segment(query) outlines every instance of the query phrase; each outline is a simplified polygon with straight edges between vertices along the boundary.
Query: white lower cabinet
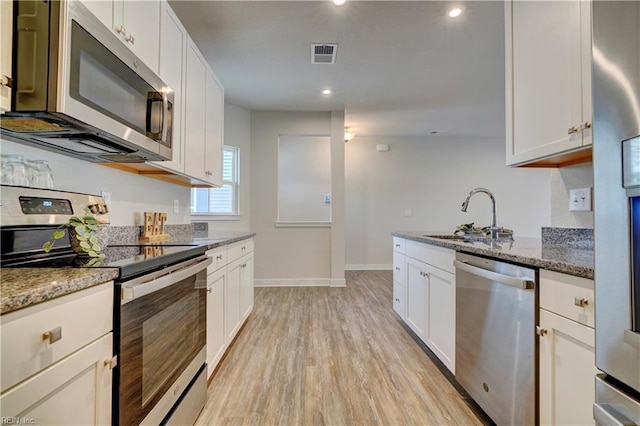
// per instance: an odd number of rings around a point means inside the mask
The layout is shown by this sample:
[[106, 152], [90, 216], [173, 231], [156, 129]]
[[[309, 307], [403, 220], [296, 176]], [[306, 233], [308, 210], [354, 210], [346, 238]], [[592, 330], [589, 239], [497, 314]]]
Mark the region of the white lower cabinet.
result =
[[596, 373], [594, 348], [595, 342], [595, 330], [591, 326], [594, 308], [593, 303], [593, 281], [541, 269], [540, 276], [539, 345], [539, 417], [541, 425], [594, 425], [593, 408], [595, 396], [594, 380]]
[[207, 352], [208, 378], [212, 375], [221, 359], [253, 309], [254, 297], [253, 274], [253, 239], [247, 239], [210, 250], [206, 253], [213, 259], [213, 264], [208, 267], [207, 288]]
[[456, 253], [452, 250], [394, 237], [393, 308], [411, 329], [443, 363], [450, 371], [455, 373], [455, 270], [452, 264]]
[[407, 278], [406, 297], [407, 301], [406, 318], [405, 323], [424, 341], [426, 341], [427, 320], [428, 298], [428, 291], [427, 268], [426, 264], [412, 258], [406, 258], [406, 264]]
[[225, 349], [224, 316], [224, 292], [227, 275], [225, 267], [208, 275], [207, 280], [207, 333], [206, 337], [207, 345], [207, 354], [206, 358], [208, 367], [208, 378], [212, 375], [223, 354]]
[[2, 387], [0, 398], [0, 413], [4, 423], [21, 424], [58, 424], [111, 425], [112, 389], [112, 369], [117, 363], [112, 347], [113, 282], [109, 282], [0, 316], [2, 327]]
[[449, 369], [450, 371], [455, 372], [454, 362], [455, 352], [455, 274], [429, 266], [427, 266], [428, 288], [428, 311], [426, 341], [427, 345]]
[[229, 342], [232, 341], [241, 325], [240, 318], [240, 292], [241, 276], [242, 260], [237, 260], [227, 265], [227, 278], [225, 290], [225, 311], [224, 328], [226, 337]]

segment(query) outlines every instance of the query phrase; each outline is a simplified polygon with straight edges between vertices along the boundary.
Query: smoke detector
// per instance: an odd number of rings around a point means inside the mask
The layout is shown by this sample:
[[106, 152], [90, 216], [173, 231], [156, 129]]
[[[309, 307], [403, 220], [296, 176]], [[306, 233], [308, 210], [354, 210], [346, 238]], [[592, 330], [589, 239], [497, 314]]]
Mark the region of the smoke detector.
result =
[[325, 44], [311, 44], [311, 64], [335, 64], [338, 44], [329, 44], [323, 43]]

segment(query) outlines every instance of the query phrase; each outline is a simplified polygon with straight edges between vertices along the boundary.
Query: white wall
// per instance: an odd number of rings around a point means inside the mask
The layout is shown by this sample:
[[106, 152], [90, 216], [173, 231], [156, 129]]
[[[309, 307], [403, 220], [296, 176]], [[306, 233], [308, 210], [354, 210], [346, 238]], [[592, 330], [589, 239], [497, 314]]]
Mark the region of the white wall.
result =
[[588, 163], [551, 170], [551, 226], [558, 227], [563, 227], [594, 228], [594, 219], [593, 212], [573, 212], [569, 211], [569, 190], [580, 188], [593, 188], [594, 177], [593, 176], [593, 163]]
[[[457, 224], [473, 222], [478, 226], [490, 225], [491, 205], [485, 194], [477, 194], [471, 200], [467, 213], [461, 212], [461, 204], [472, 189], [485, 186], [496, 196], [498, 225], [515, 230], [515, 236], [540, 237], [540, 227], [550, 225], [550, 169], [509, 168], [505, 166], [504, 151], [504, 140], [469, 140], [397, 138], [370, 138], [357, 136], [346, 145], [346, 257], [347, 269], [373, 268], [387, 268], [392, 264], [391, 231], [422, 231], [453, 233]], [[390, 144], [390, 152], [376, 152], [376, 144]], [[412, 217], [405, 216], [405, 209], [412, 209]]]
[[[2, 154], [21, 154], [30, 159], [40, 159], [49, 161], [54, 177], [55, 189], [59, 190], [97, 194], [106, 191], [111, 193], [111, 203], [109, 216], [112, 225], [123, 226], [142, 225], [142, 213], [146, 211], [166, 212], [168, 216], [167, 224], [181, 224], [190, 223], [190, 213], [189, 208], [190, 192], [189, 188], [134, 174], [122, 171], [81, 160], [13, 142], [3, 138], [1, 146]], [[179, 213], [173, 213], [173, 200], [179, 200]]]
[[252, 111], [251, 116], [251, 231], [256, 232], [255, 276], [257, 285], [296, 285], [329, 284], [331, 273], [331, 228], [275, 228], [277, 214], [277, 153], [278, 135], [283, 134], [331, 134], [331, 113], [313, 113], [265, 112]]
[[240, 168], [239, 185], [240, 217], [235, 220], [204, 220], [195, 216], [191, 217], [193, 222], [208, 222], [208, 227], [210, 234], [217, 233], [221, 231], [250, 231], [251, 198], [250, 194], [251, 188], [251, 111], [231, 104], [225, 103], [224, 120], [224, 144], [231, 146], [238, 147], [240, 151]]

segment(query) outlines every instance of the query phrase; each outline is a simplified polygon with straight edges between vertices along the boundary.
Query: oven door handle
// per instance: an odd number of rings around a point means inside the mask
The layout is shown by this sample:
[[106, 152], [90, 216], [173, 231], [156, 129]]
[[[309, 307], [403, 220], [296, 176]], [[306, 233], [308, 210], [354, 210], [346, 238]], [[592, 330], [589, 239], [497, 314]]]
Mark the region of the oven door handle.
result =
[[[186, 266], [180, 266], [184, 264], [176, 265], [176, 268], [169, 271], [162, 271], [165, 273], [157, 278], [147, 279], [143, 281], [139, 279], [134, 280], [121, 284], [121, 297], [122, 303], [126, 303], [170, 286], [204, 270], [212, 263], [212, 258], [204, 256], [193, 260], [185, 262]], [[205, 288], [206, 284], [201, 287]]]

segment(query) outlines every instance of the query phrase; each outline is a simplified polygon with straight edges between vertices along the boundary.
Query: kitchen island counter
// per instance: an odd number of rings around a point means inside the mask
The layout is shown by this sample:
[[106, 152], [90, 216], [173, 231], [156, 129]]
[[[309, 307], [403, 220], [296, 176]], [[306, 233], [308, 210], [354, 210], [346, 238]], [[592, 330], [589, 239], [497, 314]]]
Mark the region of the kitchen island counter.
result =
[[407, 232], [392, 232], [393, 236], [473, 254], [477, 254], [489, 257], [563, 273], [590, 279], [594, 278], [594, 252], [592, 247], [570, 242], [563, 244], [543, 244], [540, 238], [514, 237], [513, 241], [499, 241], [492, 244], [487, 241], [466, 241], [454, 239], [435, 238], [447, 234], [446, 232], [414, 231]]
[[118, 277], [118, 268], [64, 268], [2, 268], [0, 272], [1, 276], [0, 289], [1, 293], [0, 300], [0, 314], [5, 314], [97, 285], [110, 281]]

